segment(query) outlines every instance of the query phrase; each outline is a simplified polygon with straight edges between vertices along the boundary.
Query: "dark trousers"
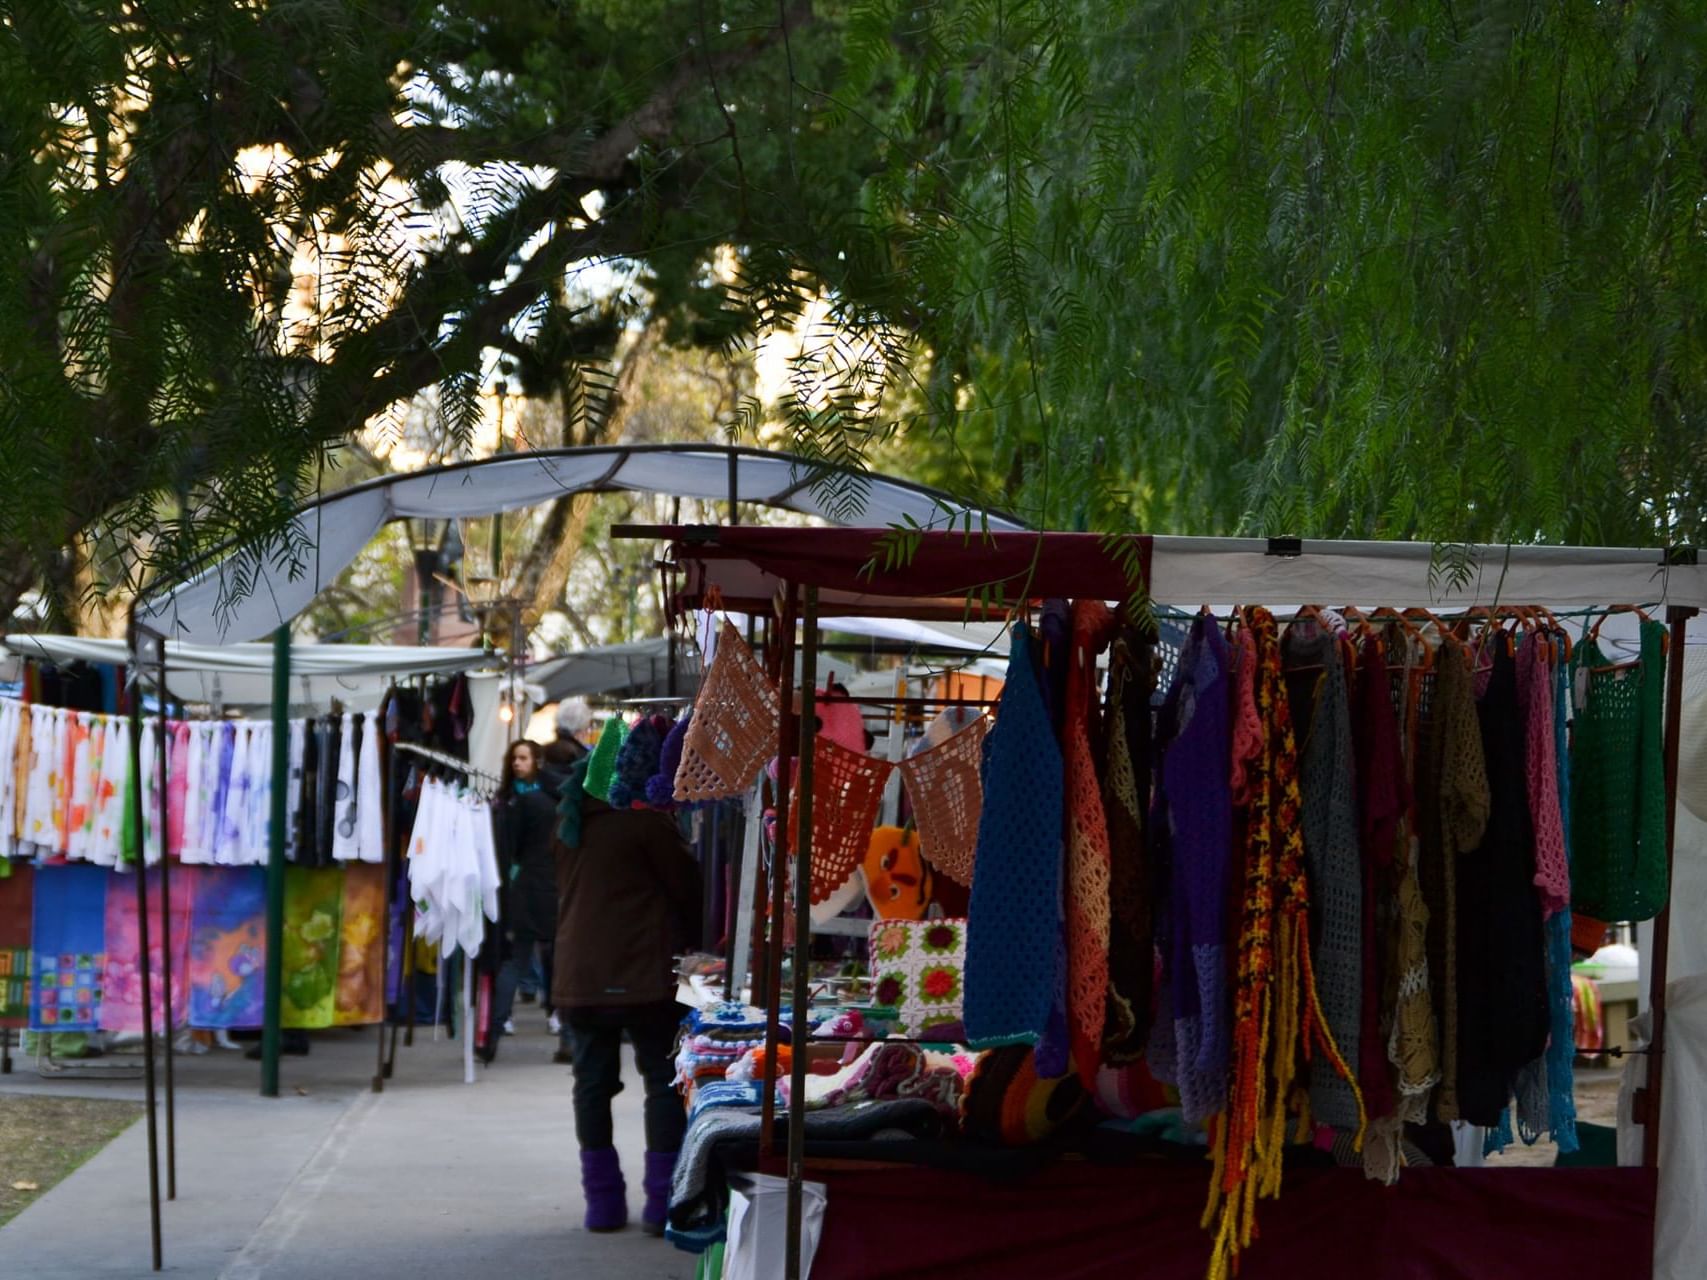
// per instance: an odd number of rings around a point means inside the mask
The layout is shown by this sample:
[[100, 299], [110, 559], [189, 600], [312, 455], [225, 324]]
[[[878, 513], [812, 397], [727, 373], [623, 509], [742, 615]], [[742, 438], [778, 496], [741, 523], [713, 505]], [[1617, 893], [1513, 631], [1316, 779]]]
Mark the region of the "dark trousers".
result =
[[515, 996], [524, 976], [532, 965], [536, 945], [541, 953], [546, 977], [542, 1006], [550, 1009], [550, 975], [554, 951], [553, 940], [535, 938], [531, 935], [517, 933], [511, 946], [509, 955], [500, 966], [495, 983], [493, 1021], [495, 1026], [500, 1027], [512, 1014]]
[[634, 1048], [635, 1063], [645, 1086], [644, 1119], [647, 1150], [670, 1153], [679, 1150], [687, 1124], [682, 1100], [673, 1087], [674, 1065], [671, 1057], [683, 1009], [672, 1001], [657, 1004], [616, 1008], [582, 1008], [562, 1012], [573, 1056], [573, 1098], [577, 1140], [583, 1151], [613, 1146], [612, 1100], [621, 1089], [620, 1052], [623, 1033], [627, 1032]]

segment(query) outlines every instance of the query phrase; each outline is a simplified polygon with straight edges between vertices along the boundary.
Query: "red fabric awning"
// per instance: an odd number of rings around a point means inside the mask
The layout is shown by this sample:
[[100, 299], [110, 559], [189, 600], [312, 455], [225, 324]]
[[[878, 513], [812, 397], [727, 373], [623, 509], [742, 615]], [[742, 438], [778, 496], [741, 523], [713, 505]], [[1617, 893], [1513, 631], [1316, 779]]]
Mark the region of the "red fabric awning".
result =
[[994, 604], [1049, 597], [1125, 600], [1149, 582], [1152, 539], [1146, 535], [1109, 536], [1087, 533], [900, 532], [895, 530], [739, 527], [697, 530], [673, 528], [658, 531], [672, 542], [674, 563], [687, 568], [690, 595], [715, 587], [727, 598], [764, 598], [781, 582], [818, 587], [868, 611], [887, 602], [989, 598]]

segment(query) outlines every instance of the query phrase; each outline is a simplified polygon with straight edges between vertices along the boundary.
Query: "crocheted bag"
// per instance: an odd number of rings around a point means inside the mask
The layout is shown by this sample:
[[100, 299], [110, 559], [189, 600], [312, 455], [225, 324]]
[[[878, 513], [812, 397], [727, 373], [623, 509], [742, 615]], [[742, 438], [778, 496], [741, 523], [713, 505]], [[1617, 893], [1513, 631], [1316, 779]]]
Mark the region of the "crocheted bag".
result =
[[1577, 704], [1572, 737], [1571, 819], [1572, 835], [1572, 910], [1604, 920], [1648, 920], [1666, 905], [1669, 893], [1665, 846], [1665, 801], [1662, 738], [1665, 625], [1645, 620], [1640, 627], [1640, 658], [1633, 666], [1612, 667], [1592, 631], [1572, 654]]
[[985, 738], [990, 726], [989, 716], [980, 715], [973, 723], [940, 744], [902, 761], [899, 767], [912, 806], [924, 856], [943, 873], [966, 888], [971, 886], [983, 798], [979, 769]]
[[1063, 937], [1059, 908], [1062, 892], [1063, 760], [1044, 703], [1029, 625], [1014, 625], [1009, 665], [995, 724], [985, 740], [983, 815], [980, 822], [968, 924], [965, 1013], [969, 1043], [980, 1048], [1009, 1044], [1035, 1044], [1043, 1034], [1052, 1006], [1061, 1003]]
[[815, 904], [825, 901], [845, 883], [866, 855], [887, 780], [894, 764], [849, 749], [821, 735], [814, 739], [814, 763], [811, 862], [811, 901]]
[[780, 709], [780, 698], [739, 633], [727, 621], [722, 629], [714, 657], [704, 677], [683, 742], [681, 764], [675, 776], [674, 799], [685, 802], [725, 799], [744, 793], [763, 764], [775, 751]]

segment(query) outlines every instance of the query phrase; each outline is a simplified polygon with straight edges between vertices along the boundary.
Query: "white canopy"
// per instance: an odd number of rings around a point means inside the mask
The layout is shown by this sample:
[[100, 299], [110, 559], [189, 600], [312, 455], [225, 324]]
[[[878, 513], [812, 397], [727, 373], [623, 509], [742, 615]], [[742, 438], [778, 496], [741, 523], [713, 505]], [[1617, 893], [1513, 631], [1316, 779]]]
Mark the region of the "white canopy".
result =
[[[327, 707], [334, 698], [354, 711], [376, 708], [387, 688], [401, 678], [452, 674], [488, 665], [498, 660], [480, 650], [359, 644], [311, 645], [292, 646], [290, 694], [294, 706]], [[272, 644], [198, 645], [167, 641], [167, 693], [180, 702], [238, 707], [262, 707], [271, 703], [273, 656]], [[76, 661], [121, 665], [131, 660], [126, 641], [57, 635], [14, 634], [4, 637], [5, 647], [16, 654], [63, 664]], [[153, 670], [144, 670], [144, 680], [152, 682]]]
[[[209, 644], [256, 640], [293, 618], [334, 581], [387, 522], [407, 518], [471, 518], [529, 507], [573, 493], [621, 491], [649, 492], [712, 501], [736, 500], [794, 511], [836, 523], [883, 527], [910, 521], [924, 528], [959, 523], [969, 510], [944, 493], [903, 479], [879, 475], [851, 477], [839, 495], [821, 495], [813, 485], [826, 468], [798, 456], [748, 448], [707, 445], [637, 445], [532, 451], [378, 478], [305, 505], [295, 518], [293, 539], [310, 548], [306, 563], [296, 567], [250, 552], [233, 553], [208, 567], [179, 587], [142, 604], [140, 620], [178, 639]], [[1015, 530], [1025, 527], [1010, 515], [987, 513], [990, 529]]]

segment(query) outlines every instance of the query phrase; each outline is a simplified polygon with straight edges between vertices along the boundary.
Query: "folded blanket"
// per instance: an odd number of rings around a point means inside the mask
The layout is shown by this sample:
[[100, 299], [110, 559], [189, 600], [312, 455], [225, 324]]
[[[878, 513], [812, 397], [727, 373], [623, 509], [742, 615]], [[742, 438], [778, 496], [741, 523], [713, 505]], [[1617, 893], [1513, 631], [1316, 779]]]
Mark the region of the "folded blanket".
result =
[[[729, 1193], [722, 1169], [714, 1157], [719, 1144], [757, 1140], [761, 1131], [762, 1116], [751, 1111], [730, 1107], [704, 1108], [691, 1120], [676, 1162], [666, 1235], [679, 1248], [696, 1254], [723, 1240]], [[935, 1105], [917, 1098], [878, 1102], [868, 1102], [806, 1113], [805, 1124], [807, 1140], [855, 1140], [871, 1138], [887, 1131], [900, 1131], [912, 1138], [940, 1137], [946, 1125]], [[777, 1134], [786, 1134], [788, 1119], [784, 1111], [776, 1116]]]

